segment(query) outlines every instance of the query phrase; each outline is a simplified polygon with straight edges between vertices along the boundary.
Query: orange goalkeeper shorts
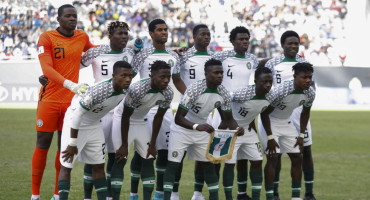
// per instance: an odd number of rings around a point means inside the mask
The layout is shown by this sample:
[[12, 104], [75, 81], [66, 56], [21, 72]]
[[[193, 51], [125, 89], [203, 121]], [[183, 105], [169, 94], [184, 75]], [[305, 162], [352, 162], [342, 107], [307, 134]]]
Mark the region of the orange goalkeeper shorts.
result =
[[63, 103], [47, 102], [39, 101], [38, 104], [37, 112], [36, 127], [36, 131], [45, 132], [53, 132], [57, 130], [62, 131], [64, 117], [66, 111], [70, 104], [71, 103]]

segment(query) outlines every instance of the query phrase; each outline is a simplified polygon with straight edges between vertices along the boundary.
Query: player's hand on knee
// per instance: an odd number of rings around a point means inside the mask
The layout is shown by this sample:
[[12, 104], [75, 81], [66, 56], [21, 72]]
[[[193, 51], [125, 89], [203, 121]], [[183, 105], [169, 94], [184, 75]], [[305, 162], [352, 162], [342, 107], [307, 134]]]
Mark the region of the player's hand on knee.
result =
[[200, 131], [204, 131], [208, 133], [210, 133], [214, 132], [214, 129], [211, 125], [207, 124], [201, 124], [197, 126], [196, 129], [196, 130]]
[[269, 156], [273, 156], [271, 155], [276, 154], [276, 148], [280, 148], [276, 141], [273, 139], [269, 140], [268, 139], [266, 151], [268, 155]]
[[62, 152], [62, 159], [65, 159], [62, 161], [72, 163], [74, 158], [74, 154], [75, 156], [78, 152], [78, 150], [76, 146], [70, 146], [68, 145], [65, 151]]
[[296, 143], [295, 142], [294, 148], [297, 146], [299, 146], [300, 153], [302, 154], [303, 152], [303, 138], [302, 137], [298, 137]]
[[123, 160], [123, 159], [127, 157], [128, 153], [128, 149], [127, 146], [123, 145], [121, 145], [121, 146], [116, 152], [115, 158], [117, 162], [119, 162]]
[[150, 154], [151, 155], [155, 158], [156, 158], [157, 152], [156, 147], [155, 149], [155, 145], [149, 145], [147, 152], [146, 158], [149, 158]]
[[89, 86], [88, 84], [84, 83], [75, 83], [69, 80], [65, 80], [63, 84], [63, 86], [75, 93], [75, 94], [82, 95], [85, 93]]
[[243, 136], [244, 134], [244, 128], [243, 127], [239, 127], [237, 130], [236, 134], [238, 135], [236, 136]]
[[40, 84], [44, 86], [48, 84], [48, 78], [46, 76], [42, 75], [39, 77], [39, 80]]

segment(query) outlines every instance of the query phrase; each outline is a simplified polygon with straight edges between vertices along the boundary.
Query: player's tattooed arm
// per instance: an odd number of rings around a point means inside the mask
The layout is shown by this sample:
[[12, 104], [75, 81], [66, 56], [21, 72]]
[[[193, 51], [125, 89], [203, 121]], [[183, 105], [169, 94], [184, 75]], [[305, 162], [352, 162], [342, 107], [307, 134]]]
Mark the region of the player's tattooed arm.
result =
[[186, 90], [187, 87], [186, 86], [180, 76], [180, 74], [176, 75], [178, 74], [174, 75], [172, 75], [172, 79], [175, 86], [178, 91], [182, 94], [184, 94]]
[[116, 151], [116, 155], [115, 157], [117, 161], [118, 162], [119, 162], [125, 158], [127, 157], [128, 151], [128, 135], [130, 123], [130, 118], [134, 111], [132, 108], [125, 106], [122, 116], [121, 121], [121, 138], [122, 144], [120, 148]]
[[[267, 137], [272, 135], [271, 126], [269, 115], [274, 109], [274, 107], [270, 106], [265, 110], [265, 111], [261, 113], [261, 117], [262, 123], [267, 135]], [[274, 139], [268, 139], [266, 151], [268, 155], [269, 156], [273, 156], [273, 154], [276, 154], [276, 148], [279, 148], [279, 146]]]
[[[180, 104], [177, 110], [177, 112], [175, 118], [175, 123], [178, 125], [187, 129], [193, 130], [193, 128], [196, 123], [191, 122], [185, 118], [185, 117], [188, 112], [189, 111], [184, 108], [180, 106], [183, 106]], [[210, 125], [206, 123], [204, 124], [199, 124], [196, 128], [197, 131], [205, 131], [209, 133], [212, 133], [214, 130], [214, 128]]]
[[231, 111], [227, 112], [228, 111], [222, 111], [223, 118], [221, 123], [222, 125], [222, 122], [225, 122], [228, 126], [230, 130], [237, 130], [236, 134], [239, 136], [245, 135], [244, 134], [244, 129], [243, 127], [239, 127], [238, 123], [235, 120], [232, 115], [232, 113]]

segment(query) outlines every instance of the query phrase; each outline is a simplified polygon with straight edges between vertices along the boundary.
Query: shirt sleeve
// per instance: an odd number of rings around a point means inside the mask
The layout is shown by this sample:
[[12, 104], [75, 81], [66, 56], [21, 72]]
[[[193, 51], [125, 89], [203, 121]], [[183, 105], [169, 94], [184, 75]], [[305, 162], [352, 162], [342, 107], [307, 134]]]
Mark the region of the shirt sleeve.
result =
[[127, 94], [125, 98], [124, 105], [125, 107], [133, 110], [134, 109], [138, 106], [138, 104], [135, 97], [136, 96], [138, 95], [135, 95], [135, 89], [134, 91], [133, 87], [130, 87]]
[[223, 98], [223, 102], [221, 106], [221, 110], [225, 112], [231, 112], [231, 97], [228, 91], [227, 92], [225, 88], [225, 91], [224, 91], [221, 93]]
[[90, 42], [89, 37], [85, 32], [86, 38], [86, 43], [83, 51], [85, 52], [89, 49], [93, 47], [98, 47], [96, 46], [95, 46]]
[[179, 105], [182, 108], [188, 111], [191, 107], [193, 104], [195, 100], [195, 96], [194, 93], [193, 93], [191, 88], [187, 88], [181, 101]]
[[88, 66], [92, 64], [93, 60], [93, 53], [95, 48], [91, 48], [85, 52], [81, 57], [81, 63], [80, 68], [88, 67]]
[[315, 98], [315, 91], [313, 87], [310, 87], [306, 94], [307, 94], [308, 100], [303, 106], [305, 107], [309, 107], [307, 108], [311, 107]]
[[165, 98], [165, 100], [159, 104], [159, 108], [164, 109], [168, 109], [170, 107], [173, 97], [174, 94], [172, 89], [169, 86], [168, 89], [166, 89], [163, 93], [163, 94]]
[[44, 75], [50, 80], [60, 85], [63, 85], [63, 82], [67, 79], [64, 77], [58, 72], [54, 69], [54, 65], [52, 57], [52, 43], [47, 33], [43, 33], [40, 37], [38, 43], [38, 55], [41, 67]]
[[92, 87], [88, 88], [84, 96], [83, 95], [80, 101], [80, 106], [86, 110], [89, 111], [94, 105], [94, 100], [93, 102], [94, 95], [93, 97], [94, 92], [92, 92]]

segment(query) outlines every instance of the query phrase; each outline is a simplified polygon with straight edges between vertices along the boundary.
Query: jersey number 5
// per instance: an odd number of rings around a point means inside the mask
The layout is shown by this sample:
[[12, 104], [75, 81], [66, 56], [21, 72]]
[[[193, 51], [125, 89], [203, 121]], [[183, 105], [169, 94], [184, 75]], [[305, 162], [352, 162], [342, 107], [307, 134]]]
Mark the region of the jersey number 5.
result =
[[102, 75], [108, 75], [108, 70], [107, 67], [106, 69], [107, 65], [101, 65]]

